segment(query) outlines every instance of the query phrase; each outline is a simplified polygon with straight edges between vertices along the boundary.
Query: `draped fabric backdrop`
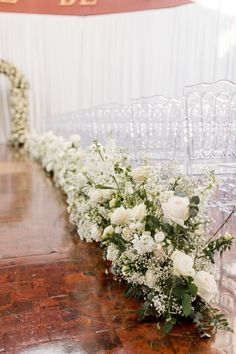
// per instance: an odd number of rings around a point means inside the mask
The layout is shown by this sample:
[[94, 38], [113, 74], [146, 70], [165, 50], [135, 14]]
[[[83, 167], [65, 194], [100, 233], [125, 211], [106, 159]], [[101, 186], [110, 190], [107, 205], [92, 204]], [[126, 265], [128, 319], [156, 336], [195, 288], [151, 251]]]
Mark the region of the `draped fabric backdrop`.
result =
[[[183, 85], [205, 81], [221, 79], [236, 81], [236, 1], [225, 1], [223, 7], [223, 1], [198, 0], [203, 3], [193, 4], [168, 9], [87, 17], [32, 15], [0, 13], [0, 58], [11, 61], [22, 70], [30, 82], [30, 113], [31, 125], [38, 130], [45, 129], [50, 116], [99, 104], [114, 102], [124, 103], [131, 98], [159, 94], [181, 98]], [[9, 83], [5, 77], [0, 76], [0, 142], [5, 141], [9, 131], [9, 110], [7, 102]]]

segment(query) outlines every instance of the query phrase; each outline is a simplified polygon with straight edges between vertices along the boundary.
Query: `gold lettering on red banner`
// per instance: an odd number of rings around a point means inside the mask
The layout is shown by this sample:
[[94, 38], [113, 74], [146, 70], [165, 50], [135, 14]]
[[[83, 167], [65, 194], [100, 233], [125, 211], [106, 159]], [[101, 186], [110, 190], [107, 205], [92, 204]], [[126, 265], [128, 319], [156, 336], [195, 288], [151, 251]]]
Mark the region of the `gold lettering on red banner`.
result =
[[98, 1], [99, 0], [81, 0], [80, 3], [80, 5], [85, 6], [92, 5], [96, 5]]
[[59, 5], [63, 6], [67, 6], [75, 4], [76, 0], [60, 0]]
[[[96, 5], [98, 2], [98, 0], [79, 0], [79, 5], [83, 6]], [[59, 5], [63, 6], [67, 6], [74, 5], [76, 2], [76, 0], [60, 0], [59, 3]], [[19, 1], [17, 0], [12, 0], [15, 1]], [[2, 1], [6, 1], [8, 0], [4, 0]], [[12, 1], [10, 0], [9, 0], [7, 1]], [[1, 3], [1, 0], [0, 1]]]
[[17, 0], [0, 0], [0, 3], [14, 4], [15, 4], [19, 1]]

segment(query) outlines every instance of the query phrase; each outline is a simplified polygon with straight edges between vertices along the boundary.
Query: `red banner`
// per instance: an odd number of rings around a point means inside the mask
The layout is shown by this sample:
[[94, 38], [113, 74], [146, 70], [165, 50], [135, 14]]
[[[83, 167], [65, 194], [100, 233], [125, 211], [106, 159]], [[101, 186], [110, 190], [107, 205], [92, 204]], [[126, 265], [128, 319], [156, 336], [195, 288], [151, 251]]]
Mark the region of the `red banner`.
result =
[[91, 15], [113, 13], [146, 10], [176, 6], [186, 4], [192, 2], [189, 0], [0, 0], [0, 12], [7, 12], [30, 13], [47, 14], [70, 15]]

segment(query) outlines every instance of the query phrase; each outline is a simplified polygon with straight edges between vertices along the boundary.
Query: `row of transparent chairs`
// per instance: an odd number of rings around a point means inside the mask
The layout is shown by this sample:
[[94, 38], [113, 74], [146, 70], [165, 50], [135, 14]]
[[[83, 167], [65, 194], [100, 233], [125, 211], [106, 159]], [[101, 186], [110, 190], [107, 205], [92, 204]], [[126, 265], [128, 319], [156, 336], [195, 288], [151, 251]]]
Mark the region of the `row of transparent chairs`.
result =
[[85, 145], [89, 145], [96, 138], [103, 143], [107, 141], [109, 136], [113, 136], [121, 146], [128, 148], [134, 163], [138, 163], [144, 158], [149, 158], [153, 164], [166, 160], [176, 160], [187, 174], [194, 175], [201, 175], [203, 167], [211, 164], [214, 168], [217, 175], [236, 174], [236, 84], [222, 80], [214, 83], [186, 86], [183, 91], [183, 101], [161, 96], [144, 97], [132, 100], [128, 104], [124, 105], [113, 103], [94, 107], [90, 109], [67, 113], [47, 119], [48, 124], [47, 128], [59, 134], [66, 136], [77, 133], [81, 135]]

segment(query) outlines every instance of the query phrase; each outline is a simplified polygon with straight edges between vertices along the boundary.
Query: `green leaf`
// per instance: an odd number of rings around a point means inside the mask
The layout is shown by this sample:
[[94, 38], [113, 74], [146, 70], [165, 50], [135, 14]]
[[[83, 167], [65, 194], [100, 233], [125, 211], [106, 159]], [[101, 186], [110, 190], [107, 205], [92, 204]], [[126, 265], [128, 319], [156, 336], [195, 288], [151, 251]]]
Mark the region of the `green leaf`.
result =
[[104, 186], [100, 184], [98, 184], [94, 186], [96, 187], [94, 188], [99, 189], [112, 190], [116, 190], [114, 189], [116, 188], [108, 186]]
[[151, 303], [150, 301], [145, 301], [144, 303], [138, 311], [138, 320], [141, 321], [148, 315], [148, 310]]
[[173, 327], [176, 323], [176, 319], [174, 318], [169, 318], [171, 319], [166, 319], [165, 323], [162, 328], [163, 331], [165, 335], [169, 333], [170, 333], [173, 328]]
[[174, 231], [174, 230], [173, 226], [167, 223], [164, 223], [162, 226], [162, 231], [168, 235], [170, 236], [173, 235]]
[[176, 286], [172, 291], [173, 295], [177, 297], [177, 298], [181, 298], [184, 297], [184, 296], [186, 292], [186, 287], [180, 284]]
[[186, 197], [186, 194], [184, 192], [178, 191], [174, 191], [174, 195], [177, 196], [182, 197]]
[[185, 293], [184, 297], [182, 299], [182, 306], [183, 312], [186, 317], [190, 315], [192, 310], [191, 307], [191, 298], [189, 294]]
[[115, 233], [109, 237], [109, 242], [110, 242], [117, 246], [120, 252], [124, 252], [126, 249], [126, 247], [127, 241], [124, 240], [120, 234]]
[[159, 219], [157, 217], [153, 216], [148, 216], [147, 219], [147, 223], [151, 230], [153, 230], [157, 229], [160, 225]]
[[190, 207], [189, 212], [190, 216], [193, 217], [197, 216], [199, 210], [198, 207]]
[[188, 286], [188, 291], [192, 296], [196, 296], [198, 290], [197, 286], [193, 283], [189, 283]]
[[199, 196], [195, 196], [191, 198], [190, 203], [193, 204], [198, 205], [200, 203], [200, 199]]

